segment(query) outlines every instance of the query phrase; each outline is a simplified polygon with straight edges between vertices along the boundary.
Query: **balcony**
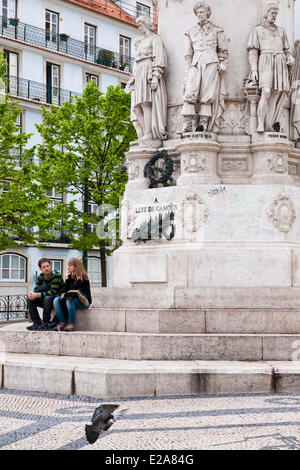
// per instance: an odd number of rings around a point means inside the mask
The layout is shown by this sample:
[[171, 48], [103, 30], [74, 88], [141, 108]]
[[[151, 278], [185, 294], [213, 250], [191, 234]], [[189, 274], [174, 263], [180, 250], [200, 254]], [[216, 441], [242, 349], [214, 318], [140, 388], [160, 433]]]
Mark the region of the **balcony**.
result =
[[50, 31], [26, 24], [14, 19], [5, 19], [0, 16], [0, 35], [5, 38], [17, 40], [27, 44], [44, 48], [50, 51], [63, 53], [75, 58], [87, 61], [95, 64], [107, 66], [117, 70], [128, 72], [132, 72], [134, 62], [134, 58], [101, 48], [91, 46], [82, 41], [74, 39], [63, 33], [59, 34], [50, 32]]
[[63, 89], [56, 87], [52, 86], [48, 86], [44, 84], [30, 80], [10, 76], [7, 77], [6, 92], [11, 94], [11, 96], [19, 98], [24, 98], [35, 102], [41, 104], [52, 104], [58, 106], [67, 101], [71, 98], [75, 96], [81, 96], [81, 93]]

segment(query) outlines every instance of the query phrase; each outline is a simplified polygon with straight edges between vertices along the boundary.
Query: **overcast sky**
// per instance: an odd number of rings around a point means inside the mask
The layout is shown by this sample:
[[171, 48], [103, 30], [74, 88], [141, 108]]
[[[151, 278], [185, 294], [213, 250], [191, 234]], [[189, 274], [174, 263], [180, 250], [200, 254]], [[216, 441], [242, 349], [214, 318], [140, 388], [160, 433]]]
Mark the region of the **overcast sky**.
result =
[[300, 0], [296, 0], [295, 5], [295, 39], [300, 39]]

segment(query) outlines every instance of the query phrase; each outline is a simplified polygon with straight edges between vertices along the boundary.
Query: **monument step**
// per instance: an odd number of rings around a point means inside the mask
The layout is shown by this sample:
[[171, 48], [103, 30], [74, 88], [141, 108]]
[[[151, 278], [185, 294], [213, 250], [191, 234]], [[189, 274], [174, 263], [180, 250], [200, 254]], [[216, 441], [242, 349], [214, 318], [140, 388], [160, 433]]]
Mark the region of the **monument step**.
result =
[[4, 352], [35, 354], [44, 354], [58, 356], [72, 356], [113, 359], [136, 360], [211, 360], [266, 361], [270, 360], [281, 361], [294, 361], [300, 358], [300, 334], [220, 334], [170, 334], [82, 331], [69, 332], [39, 331], [26, 331], [26, 322], [19, 325], [6, 326], [0, 329], [0, 352]]
[[81, 395], [102, 399], [107, 398], [148, 396], [216, 394], [265, 393], [300, 393], [300, 362], [289, 363], [281, 362], [199, 361], [139, 361], [83, 358], [76, 356], [55, 356], [28, 354], [7, 353], [0, 355], [1, 379], [1, 388], [42, 392]]
[[245, 308], [185, 309], [181, 308], [175, 309], [136, 309], [91, 307], [88, 311], [77, 311], [76, 328], [82, 331], [104, 331], [138, 333], [239, 333], [262, 334], [300, 334], [300, 308], [291, 309], [277, 308]]
[[207, 287], [203, 288], [199, 287], [195, 288], [179, 287], [166, 287], [162, 284], [145, 287], [136, 285], [132, 287], [116, 288], [97, 288], [92, 291], [93, 302], [92, 307], [97, 308], [126, 309], [228, 309], [282, 309], [286, 310], [291, 309], [300, 309], [300, 287]]

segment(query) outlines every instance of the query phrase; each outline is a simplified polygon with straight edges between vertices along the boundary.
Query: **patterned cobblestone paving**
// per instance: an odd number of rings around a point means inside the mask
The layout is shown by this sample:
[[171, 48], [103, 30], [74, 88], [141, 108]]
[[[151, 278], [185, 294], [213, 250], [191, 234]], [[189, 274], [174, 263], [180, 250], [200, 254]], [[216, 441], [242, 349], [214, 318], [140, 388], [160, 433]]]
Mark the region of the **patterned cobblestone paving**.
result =
[[[211, 449], [216, 450], [239, 450], [273, 449], [300, 450], [300, 394], [276, 394], [239, 395], [145, 398], [139, 398], [102, 401], [94, 398], [9, 390], [1, 389], [0, 394], [0, 450], [49, 450], [54, 449], [75, 450], [197, 450]], [[116, 402], [128, 408], [128, 412], [102, 437], [93, 446], [87, 443], [84, 433], [84, 424], [89, 423], [95, 407], [104, 402]]]

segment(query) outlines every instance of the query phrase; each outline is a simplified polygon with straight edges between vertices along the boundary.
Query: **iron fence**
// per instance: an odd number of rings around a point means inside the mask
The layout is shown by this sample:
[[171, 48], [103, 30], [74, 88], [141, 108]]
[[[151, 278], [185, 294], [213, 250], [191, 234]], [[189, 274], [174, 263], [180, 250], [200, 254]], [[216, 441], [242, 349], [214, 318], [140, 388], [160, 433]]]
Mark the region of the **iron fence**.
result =
[[0, 296], [0, 321], [7, 321], [17, 319], [27, 318], [27, 295], [8, 295], [6, 296]]
[[12, 95], [12, 96], [29, 99], [37, 102], [38, 103], [42, 103], [53, 104], [59, 106], [63, 103], [67, 101], [71, 98], [75, 96], [82, 96], [81, 93], [63, 89], [58, 87], [52, 86], [26, 79], [24, 79], [12, 76], [8, 76], [7, 79], [6, 91]]
[[52, 32], [47, 30], [23, 23], [14, 19], [7, 19], [0, 16], [0, 34], [4, 37], [21, 41], [27, 44], [43, 47], [50, 50], [67, 54], [73, 57], [86, 60], [86, 61], [124, 71], [131, 72], [133, 68], [134, 58], [92, 45], [86, 43], [70, 37], [65, 34]]

